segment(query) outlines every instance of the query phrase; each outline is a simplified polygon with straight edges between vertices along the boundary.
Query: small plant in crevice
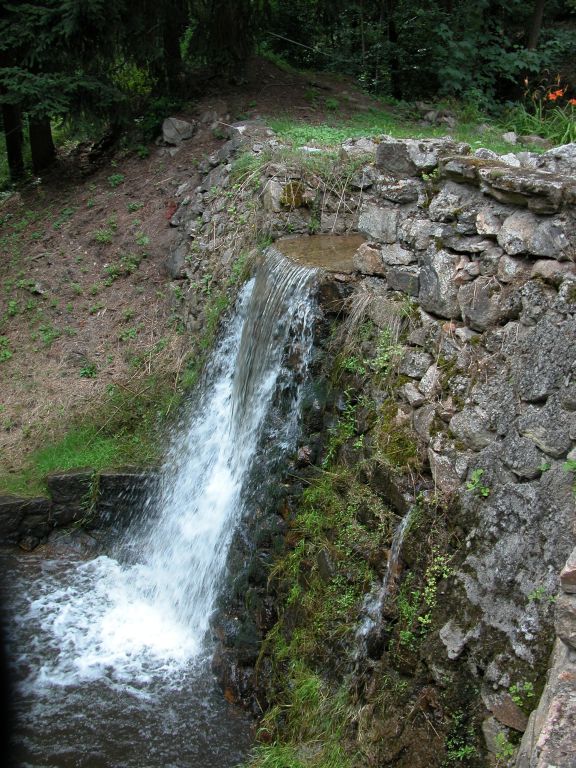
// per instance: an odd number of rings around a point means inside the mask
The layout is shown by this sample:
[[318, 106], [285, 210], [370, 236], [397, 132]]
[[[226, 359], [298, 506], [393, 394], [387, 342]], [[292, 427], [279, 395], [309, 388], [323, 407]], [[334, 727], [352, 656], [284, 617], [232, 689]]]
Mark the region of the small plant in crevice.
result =
[[482, 483], [482, 478], [484, 474], [484, 469], [478, 468], [472, 471], [470, 479], [466, 484], [466, 490], [480, 497], [485, 498], [490, 495], [490, 488]]
[[502, 768], [508, 765], [511, 760], [516, 755], [517, 748], [507, 737], [503, 731], [496, 733], [495, 740], [496, 751], [495, 755], [497, 768]]
[[540, 585], [531, 591], [527, 596], [529, 602], [544, 602], [544, 601], [552, 603], [556, 602], [556, 597], [548, 592], [544, 586]]
[[433, 612], [437, 605], [437, 593], [439, 581], [448, 578], [454, 573], [448, 555], [440, 553], [436, 547], [432, 549], [432, 560], [426, 569], [422, 581], [422, 586], [418, 589], [414, 587], [415, 575], [409, 572], [404, 579], [397, 598], [397, 607], [399, 619], [399, 626], [398, 639], [400, 644], [412, 650], [416, 648], [416, 642], [426, 635], [432, 626], [433, 618]]
[[339, 449], [350, 439], [355, 436], [356, 428], [356, 411], [357, 405], [353, 400], [351, 390], [346, 390], [344, 394], [345, 402], [342, 414], [329, 430], [329, 437], [325, 456], [322, 464], [323, 468], [328, 468], [335, 458]]
[[446, 736], [445, 744], [446, 750], [446, 757], [442, 765], [446, 768], [456, 765], [466, 765], [470, 759], [477, 755], [476, 738], [474, 729], [465, 712], [459, 709], [452, 713], [448, 732]]
[[515, 704], [522, 708], [531, 708], [531, 700], [535, 698], [535, 692], [533, 683], [529, 681], [522, 681], [512, 684], [509, 688], [510, 695]]
[[572, 490], [575, 497], [576, 497], [576, 459], [569, 458], [564, 462], [563, 467], [564, 471], [572, 473], [573, 479], [573, 483]]
[[363, 376], [366, 374], [367, 370], [365, 363], [353, 355], [347, 355], [342, 361], [341, 365], [343, 370], [348, 373], [357, 374]]

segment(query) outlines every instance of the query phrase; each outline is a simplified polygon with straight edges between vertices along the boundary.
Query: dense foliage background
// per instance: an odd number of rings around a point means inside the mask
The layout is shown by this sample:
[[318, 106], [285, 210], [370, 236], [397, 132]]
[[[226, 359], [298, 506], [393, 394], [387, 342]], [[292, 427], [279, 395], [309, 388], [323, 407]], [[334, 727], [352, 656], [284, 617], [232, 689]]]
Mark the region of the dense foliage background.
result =
[[43, 2], [0, 2], [0, 103], [11, 177], [17, 180], [24, 172], [24, 128], [28, 131], [32, 168], [36, 173], [50, 163], [55, 153], [52, 132], [57, 119], [73, 125], [88, 119], [106, 121], [113, 133], [138, 111], [151, 115], [150, 128], [154, 128], [154, 108], [165, 113], [172, 103], [211, 78], [241, 79], [242, 64], [254, 49], [298, 67], [321, 69], [352, 75], [369, 91], [402, 100], [454, 97], [474, 105], [476, 109], [489, 110], [506, 100], [518, 99], [556, 85], [568, 99], [575, 80], [576, 0], [365, 0], [142, 0], [138, 5], [124, 0], [47, 0]]

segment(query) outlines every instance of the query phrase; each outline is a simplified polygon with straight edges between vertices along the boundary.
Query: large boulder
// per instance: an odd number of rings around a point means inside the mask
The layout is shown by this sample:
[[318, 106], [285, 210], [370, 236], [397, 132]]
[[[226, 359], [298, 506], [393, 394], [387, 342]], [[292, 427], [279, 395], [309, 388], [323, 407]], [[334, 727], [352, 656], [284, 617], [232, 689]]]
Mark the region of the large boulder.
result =
[[388, 174], [403, 177], [413, 177], [432, 172], [438, 165], [440, 159], [447, 156], [467, 154], [470, 150], [469, 145], [447, 138], [441, 139], [425, 139], [421, 140], [413, 139], [403, 140], [385, 137], [378, 146], [376, 157], [376, 165], [379, 169]]
[[182, 142], [191, 138], [194, 134], [196, 130], [196, 125], [178, 118], [172, 117], [164, 119], [162, 126], [162, 138], [165, 143], [174, 146], [179, 146]]

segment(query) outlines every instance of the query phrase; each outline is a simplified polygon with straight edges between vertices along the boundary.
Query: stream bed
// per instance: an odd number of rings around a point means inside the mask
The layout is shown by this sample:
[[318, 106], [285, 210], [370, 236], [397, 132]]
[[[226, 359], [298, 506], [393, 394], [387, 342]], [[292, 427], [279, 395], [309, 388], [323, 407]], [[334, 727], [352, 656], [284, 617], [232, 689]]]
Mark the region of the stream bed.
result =
[[90, 560], [69, 556], [46, 560], [41, 554], [0, 553], [0, 564], [3, 574], [2, 603], [8, 626], [7, 647], [15, 691], [13, 701], [15, 719], [16, 765], [23, 767], [66, 768], [85, 766], [92, 768], [181, 768], [185, 766], [232, 768], [245, 759], [252, 742], [251, 720], [243, 713], [227, 702], [216, 685], [210, 669], [209, 647], [199, 655], [193, 639], [184, 629], [130, 594], [129, 585], [137, 587], [138, 567], [126, 568], [110, 557], [102, 556]]

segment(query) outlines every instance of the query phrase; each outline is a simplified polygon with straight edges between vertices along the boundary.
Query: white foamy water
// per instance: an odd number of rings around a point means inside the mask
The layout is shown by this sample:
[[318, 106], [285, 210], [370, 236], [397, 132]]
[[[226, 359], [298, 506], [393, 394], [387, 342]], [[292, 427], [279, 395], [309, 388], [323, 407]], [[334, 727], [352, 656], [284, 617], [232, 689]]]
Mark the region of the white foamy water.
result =
[[64, 686], [101, 677], [108, 677], [113, 684], [126, 679], [139, 683], [147, 682], [153, 673], [176, 673], [178, 668], [198, 651], [198, 643], [187, 629], [147, 598], [147, 569], [141, 565], [122, 567], [116, 560], [103, 556], [89, 562], [60, 563], [55, 575], [44, 573], [37, 587], [26, 612], [18, 617], [18, 623], [35, 625], [41, 629], [45, 660], [31, 670], [27, 684], [34, 687], [52, 685]]
[[[43, 737], [59, 757], [46, 765], [79, 765], [77, 750], [71, 748], [69, 764], [64, 758], [64, 742], [69, 743], [79, 722], [88, 727], [83, 701], [95, 700], [102, 711], [95, 715], [101, 729], [111, 728], [116, 737], [94, 729], [94, 741], [104, 750], [101, 763], [92, 752], [89, 765], [170, 765], [169, 751], [192, 749], [185, 729], [169, 749], [157, 743], [161, 758], [148, 762], [123, 745], [117, 731], [127, 735], [150, 717], [155, 706], [178, 709], [178, 723], [185, 721], [196, 691], [204, 703], [212, 702], [195, 726], [219, 742], [218, 761], [224, 766], [228, 725], [218, 719], [226, 702], [215, 703], [207, 662], [205, 640], [211, 612], [225, 568], [231, 536], [244, 511], [244, 497], [262, 435], [286, 447], [294, 440], [301, 385], [304, 376], [311, 347], [312, 311], [309, 296], [314, 271], [292, 264], [278, 254], [272, 254], [241, 294], [238, 311], [207, 367], [210, 373], [173, 440], [158, 492], [146, 506], [146, 515], [136, 519], [116, 557], [101, 556], [89, 561], [66, 559], [43, 561], [32, 557], [16, 566], [15, 584], [11, 585], [9, 613], [14, 626], [12, 655], [17, 674], [22, 722], [44, 723], [51, 736], [26, 737], [28, 764], [37, 766]], [[274, 419], [273, 402], [280, 389], [285, 389], [292, 403], [289, 415]], [[128, 701], [150, 702], [150, 710], [134, 708]], [[61, 725], [59, 737], [49, 723], [56, 718]], [[202, 742], [191, 756], [210, 752]], [[289, 352], [292, 359], [290, 372], [284, 363]]]

